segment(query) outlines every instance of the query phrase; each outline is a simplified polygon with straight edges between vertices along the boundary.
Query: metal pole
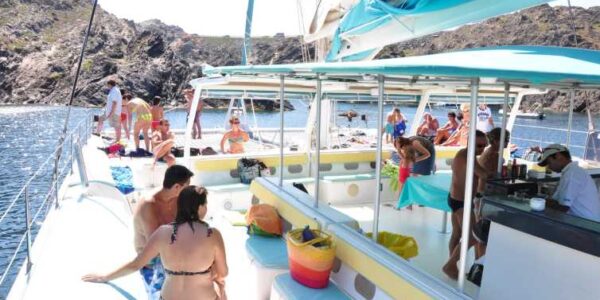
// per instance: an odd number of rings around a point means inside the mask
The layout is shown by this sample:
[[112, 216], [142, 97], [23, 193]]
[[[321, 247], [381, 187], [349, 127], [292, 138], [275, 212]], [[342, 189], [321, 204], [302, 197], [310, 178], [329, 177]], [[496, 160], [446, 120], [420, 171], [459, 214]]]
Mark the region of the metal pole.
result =
[[279, 170], [280, 168], [279, 175], [279, 184], [281, 188], [283, 185], [284, 159], [284, 99], [285, 91], [284, 87], [285, 79], [284, 75], [281, 75], [280, 78], [280, 153]]
[[568, 125], [567, 140], [566, 145], [567, 149], [570, 145], [571, 139], [571, 133], [573, 117], [573, 110], [575, 93], [574, 89], [571, 89], [570, 92], [569, 112], [568, 119]]
[[504, 143], [506, 136], [507, 114], [509, 98], [510, 86], [509, 82], [505, 82], [503, 110], [500, 140], [500, 144], [498, 161], [497, 166], [497, 177], [500, 177], [501, 175], [503, 160], [505, 143]]
[[318, 209], [319, 201], [319, 187], [320, 169], [320, 165], [321, 129], [321, 96], [322, 84], [320, 75], [318, 73], [317, 78], [317, 83], [316, 92], [317, 94], [315, 98], [316, 103], [316, 123], [315, 127], [316, 135], [315, 133], [316, 138], [315, 145], [316, 145], [315, 158], [315, 166], [314, 185], [314, 192], [315, 198], [314, 207]]
[[473, 192], [474, 170], [475, 165], [476, 133], [476, 114], [479, 86], [479, 79], [474, 77], [471, 81], [471, 99], [469, 137], [468, 135], [467, 164], [465, 186], [464, 203], [462, 229], [461, 240], [460, 256], [459, 275], [458, 284], [460, 292], [464, 291], [464, 285], [466, 269], [466, 258], [468, 249], [470, 232], [471, 209]]
[[32, 266], [31, 253], [31, 247], [32, 249], [31, 241], [30, 226], [29, 203], [28, 186], [26, 186], [24, 190], [25, 209], [25, 213], [26, 231], [25, 233], [27, 237], [27, 258], [26, 273], [28, 274]]
[[384, 80], [385, 80], [383, 75], [378, 75], [378, 105], [377, 130], [377, 141], [376, 164], [376, 179], [377, 187], [375, 203], [374, 208], [374, 213], [372, 229], [373, 234], [372, 237], [377, 244], [379, 218], [381, 201], [381, 192], [382, 188], [381, 177], [382, 144], [382, 131], [379, 129], [383, 127], [383, 104], [384, 84]]

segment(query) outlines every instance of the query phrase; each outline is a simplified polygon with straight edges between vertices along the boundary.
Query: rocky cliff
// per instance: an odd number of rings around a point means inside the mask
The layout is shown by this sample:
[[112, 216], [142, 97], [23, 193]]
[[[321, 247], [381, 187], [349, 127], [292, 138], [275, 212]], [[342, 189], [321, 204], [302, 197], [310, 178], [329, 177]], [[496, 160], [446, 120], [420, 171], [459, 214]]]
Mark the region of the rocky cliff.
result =
[[[190, 79], [199, 76], [200, 66], [205, 63], [216, 66], [239, 64], [242, 39], [227, 37], [204, 37], [186, 33], [178, 27], [166, 25], [156, 20], [138, 23], [117, 18], [99, 7], [85, 54], [76, 95], [76, 104], [103, 104], [105, 97], [102, 91], [105, 79], [116, 75], [123, 83], [123, 87], [144, 98], [150, 98], [156, 95], [181, 101], [180, 93]], [[0, 0], [0, 103], [64, 103], [68, 100], [83, 37], [91, 11], [90, 0]], [[574, 8], [576, 32], [571, 31], [568, 9], [564, 7], [539, 6], [525, 11], [492, 19], [480, 24], [464, 26], [458, 29], [387, 47], [379, 54], [380, 58], [416, 55], [483, 46], [523, 44], [573, 46], [600, 49], [600, 7], [586, 9]], [[301, 38], [295, 37], [253, 38], [253, 63], [258, 64], [297, 62], [302, 61]], [[563, 94], [552, 92], [547, 95], [527, 99], [526, 105], [536, 101], [544, 101], [544, 106], [557, 110], [565, 110], [568, 106]], [[600, 93], [582, 92], [577, 95], [576, 110], [583, 110], [588, 99], [594, 112], [600, 112]]]

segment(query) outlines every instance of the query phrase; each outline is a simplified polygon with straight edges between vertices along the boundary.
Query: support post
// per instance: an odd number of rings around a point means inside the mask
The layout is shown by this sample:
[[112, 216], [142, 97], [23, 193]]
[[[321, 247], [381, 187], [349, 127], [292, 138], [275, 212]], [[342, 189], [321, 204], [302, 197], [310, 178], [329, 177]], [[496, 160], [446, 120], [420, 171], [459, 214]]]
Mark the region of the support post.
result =
[[284, 75], [281, 75], [280, 78], [280, 150], [279, 173], [279, 186], [282, 187], [283, 185], [284, 159], [284, 99], [285, 91], [284, 87], [285, 79]]
[[[202, 85], [194, 86], [195, 91], [193, 97], [192, 103], [190, 108], [190, 117], [187, 122], [185, 130], [184, 155], [185, 165], [192, 170], [190, 153], [191, 144], [192, 138], [193, 140], [192, 133], [195, 119], [194, 117], [198, 107], [201, 95], [202, 89]], [[191, 113], [194, 113], [193, 116]]]
[[479, 86], [479, 79], [474, 77], [471, 81], [471, 94], [470, 123], [468, 140], [467, 159], [467, 163], [465, 185], [464, 204], [461, 240], [460, 257], [458, 284], [459, 289], [462, 293], [464, 290], [464, 284], [466, 272], [466, 259], [468, 248], [470, 232], [471, 206], [472, 204], [475, 160], [476, 138], [476, 114]]
[[378, 104], [377, 127], [377, 141], [376, 164], [376, 180], [377, 188], [375, 201], [374, 206], [374, 212], [372, 230], [373, 234], [372, 237], [375, 242], [377, 242], [378, 232], [378, 227], [380, 210], [381, 200], [381, 192], [382, 188], [381, 177], [382, 146], [382, 131], [378, 129], [383, 127], [383, 109], [384, 79], [383, 75], [378, 75]]
[[315, 158], [314, 189], [314, 194], [315, 198], [314, 207], [318, 209], [319, 201], [319, 191], [320, 183], [319, 185], [320, 171], [320, 158], [321, 136], [321, 110], [322, 84], [320, 75], [318, 73], [317, 78], [317, 85], [316, 90], [317, 94], [315, 98], [316, 112], [316, 124], [314, 128], [316, 137], [315, 142], [316, 150], [314, 160]]
[[500, 146], [499, 151], [499, 155], [497, 165], [497, 177], [500, 177], [501, 175], [505, 145], [504, 140], [505, 142], [506, 136], [507, 114], [509, 98], [510, 86], [509, 82], [505, 82], [504, 97], [503, 108], [503, 112], [501, 124]]
[[419, 104], [415, 113], [413, 120], [410, 121], [411, 126], [410, 127], [409, 136], [413, 136], [417, 134], [417, 130], [421, 122], [422, 117], [429, 102], [430, 96], [430, 92], [426, 91], [423, 91], [420, 98]]
[[566, 145], [567, 149], [570, 145], [571, 139], [571, 134], [573, 118], [573, 109], [574, 104], [575, 90], [571, 89], [569, 93], [570, 100], [569, 101], [569, 107], [568, 124], [568, 128]]

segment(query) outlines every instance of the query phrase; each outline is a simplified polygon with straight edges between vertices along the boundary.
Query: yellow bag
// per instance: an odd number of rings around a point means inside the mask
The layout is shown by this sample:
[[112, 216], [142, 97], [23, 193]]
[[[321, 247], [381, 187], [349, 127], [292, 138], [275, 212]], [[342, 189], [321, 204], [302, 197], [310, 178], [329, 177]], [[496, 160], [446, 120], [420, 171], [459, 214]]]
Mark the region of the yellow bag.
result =
[[[418, 256], [418, 246], [416, 241], [413, 237], [400, 235], [385, 231], [378, 232], [377, 243], [385, 247], [396, 254], [406, 259]], [[367, 237], [371, 238], [373, 233], [366, 233]]]

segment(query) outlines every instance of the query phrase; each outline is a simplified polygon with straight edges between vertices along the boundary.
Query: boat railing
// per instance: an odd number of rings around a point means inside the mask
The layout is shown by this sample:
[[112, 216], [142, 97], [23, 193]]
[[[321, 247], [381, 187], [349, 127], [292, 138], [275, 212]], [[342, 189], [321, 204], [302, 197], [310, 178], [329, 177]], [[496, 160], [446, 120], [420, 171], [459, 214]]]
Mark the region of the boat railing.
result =
[[[37, 228], [43, 221], [53, 204], [55, 208], [59, 208], [59, 188], [62, 180], [66, 179], [67, 172], [73, 172], [73, 162], [75, 158], [74, 147], [77, 142], [80, 146], [86, 143], [93, 129], [92, 113], [85, 116], [65, 137], [61, 144], [57, 145], [52, 153], [48, 154], [47, 158], [28, 179], [3, 212], [0, 213], [0, 225], [7, 240], [11, 238], [9, 230], [14, 230], [18, 233], [15, 242], [6, 241], [5, 245], [12, 251], [0, 276], [0, 290], [6, 290], [10, 275], [17, 275], [16, 263], [24, 258], [26, 262], [26, 275], [30, 271], [33, 264], [31, 256], [32, 241], [39, 228]], [[56, 160], [58, 151], [62, 153], [57, 164]]]
[[[565, 136], [571, 134], [583, 135], [587, 136], [588, 131], [576, 130], [570, 130], [566, 129], [531, 125], [518, 124], [514, 124], [513, 127], [515, 128], [534, 129], [538, 131], [547, 131], [560, 132], [565, 134]], [[511, 134], [511, 140], [520, 141], [534, 144], [542, 146], [546, 146], [550, 144], [556, 143], [561, 141], [553, 140], [548, 140], [544, 141], [545, 136], [547, 139], [547, 136], [543, 134], [539, 134], [540, 139], [536, 139], [521, 137], [517, 137]], [[570, 148], [585, 149], [585, 145], [576, 145], [572, 143], [568, 147]]]

